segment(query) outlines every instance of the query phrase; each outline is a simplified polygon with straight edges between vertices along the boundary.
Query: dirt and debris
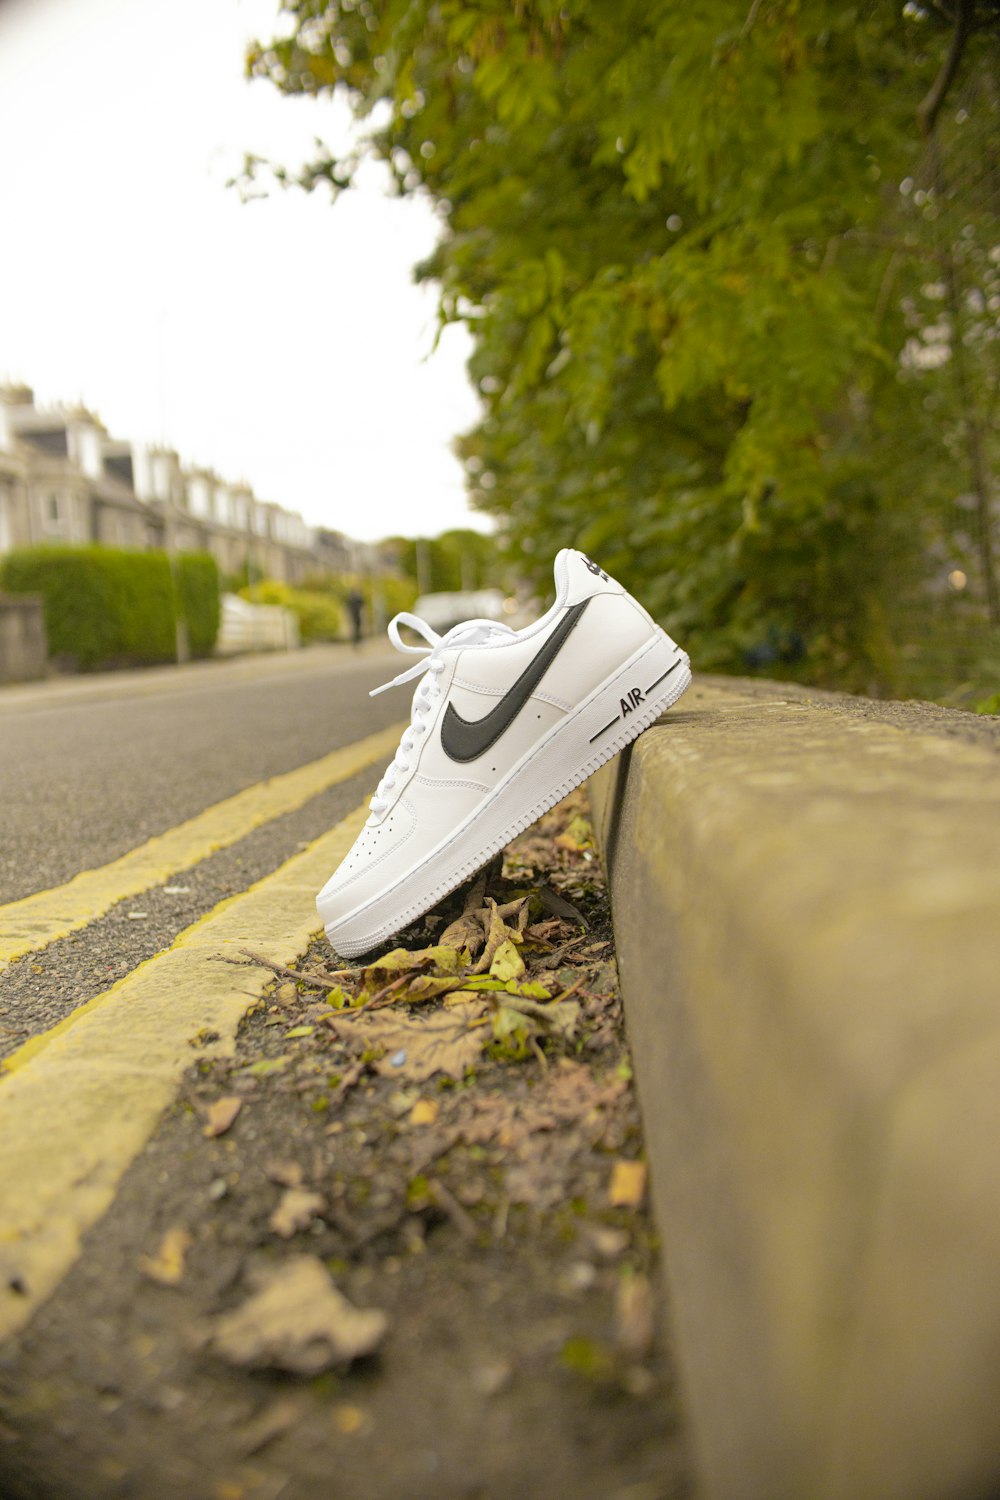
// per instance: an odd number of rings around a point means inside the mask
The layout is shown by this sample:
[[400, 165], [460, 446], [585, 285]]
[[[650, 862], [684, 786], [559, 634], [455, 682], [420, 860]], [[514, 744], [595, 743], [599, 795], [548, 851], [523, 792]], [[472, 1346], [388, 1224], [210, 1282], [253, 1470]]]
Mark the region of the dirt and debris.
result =
[[245, 1019], [233, 1058], [194, 1060], [183, 1095], [125, 1179], [114, 1207], [88, 1238], [87, 1252], [0, 1367], [0, 1497], [18, 1500], [510, 1500], [670, 1500], [693, 1493], [657, 1306], [656, 1240], [646, 1204], [646, 1175], [603, 884], [581, 791], [544, 817], [473, 883], [360, 966], [342, 963], [320, 940], [291, 968], [250, 952], [241, 961], [275, 969], [273, 988]]
[[[338, 1292], [322, 1262], [314, 1256], [296, 1255], [276, 1267], [260, 1268], [251, 1273], [251, 1285], [257, 1287], [244, 1303], [217, 1319], [205, 1347], [232, 1365], [250, 1369], [284, 1370], [297, 1375], [316, 1375], [334, 1366], [345, 1365], [374, 1351], [384, 1337], [388, 1319], [377, 1309], [356, 1309]], [[308, 1219], [295, 1227], [304, 1227]]]

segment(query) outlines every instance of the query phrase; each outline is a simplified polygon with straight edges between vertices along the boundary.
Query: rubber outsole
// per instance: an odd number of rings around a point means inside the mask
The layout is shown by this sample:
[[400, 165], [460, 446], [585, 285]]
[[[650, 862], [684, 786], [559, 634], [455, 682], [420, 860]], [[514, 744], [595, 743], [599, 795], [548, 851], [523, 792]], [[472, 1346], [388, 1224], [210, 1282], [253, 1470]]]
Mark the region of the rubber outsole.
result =
[[[680, 698], [692, 681], [689, 658], [680, 648], [676, 648], [676, 658], [664, 676], [663, 691], [654, 698], [647, 698], [608, 740], [593, 748], [584, 760], [507, 825], [503, 833], [492, 837], [449, 869], [447, 876], [439, 877], [430, 888], [357, 938], [341, 930], [350, 925], [356, 925], [367, 909], [356, 910], [340, 921], [325, 924], [325, 932], [336, 953], [343, 958], [354, 958], [370, 951], [434, 907], [437, 903], [481, 869], [516, 837], [601, 767], [630, 744]], [[407, 874], [407, 888], [420, 875], [420, 866]]]

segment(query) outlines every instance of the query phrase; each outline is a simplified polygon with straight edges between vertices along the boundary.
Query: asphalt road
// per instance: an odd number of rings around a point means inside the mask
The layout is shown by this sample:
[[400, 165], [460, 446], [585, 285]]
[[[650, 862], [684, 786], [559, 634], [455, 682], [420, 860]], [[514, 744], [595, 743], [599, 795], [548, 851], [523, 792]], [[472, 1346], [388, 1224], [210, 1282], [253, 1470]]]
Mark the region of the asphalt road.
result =
[[62, 884], [79, 871], [100, 866], [228, 796], [273, 775], [290, 770], [408, 716], [409, 695], [405, 687], [370, 700], [368, 690], [396, 674], [398, 657], [378, 642], [356, 656], [343, 647], [315, 648], [290, 656], [268, 656], [0, 689], [0, 903]]

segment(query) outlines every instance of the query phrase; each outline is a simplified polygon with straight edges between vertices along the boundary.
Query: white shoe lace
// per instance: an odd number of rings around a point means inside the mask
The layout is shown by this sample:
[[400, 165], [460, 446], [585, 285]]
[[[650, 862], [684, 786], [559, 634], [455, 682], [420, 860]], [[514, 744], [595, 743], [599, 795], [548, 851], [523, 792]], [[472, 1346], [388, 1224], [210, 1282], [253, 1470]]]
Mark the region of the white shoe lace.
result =
[[[502, 645], [516, 633], [510, 627], [495, 621], [476, 619], [455, 625], [442, 636], [420, 618], [408, 612], [402, 612], [389, 621], [388, 632], [390, 641], [402, 653], [419, 655], [420, 659], [390, 681], [371, 691], [372, 697], [423, 674], [412, 701], [410, 724], [404, 733], [394, 757], [382, 778], [370, 803], [372, 817], [377, 820], [393, 804], [391, 794], [400, 776], [408, 773], [417, 741], [428, 729], [427, 721], [432, 705], [440, 696], [438, 679], [446, 664], [445, 653], [459, 650], [471, 645], [488, 647]], [[425, 646], [408, 645], [400, 637], [399, 628], [403, 624], [427, 641]]]

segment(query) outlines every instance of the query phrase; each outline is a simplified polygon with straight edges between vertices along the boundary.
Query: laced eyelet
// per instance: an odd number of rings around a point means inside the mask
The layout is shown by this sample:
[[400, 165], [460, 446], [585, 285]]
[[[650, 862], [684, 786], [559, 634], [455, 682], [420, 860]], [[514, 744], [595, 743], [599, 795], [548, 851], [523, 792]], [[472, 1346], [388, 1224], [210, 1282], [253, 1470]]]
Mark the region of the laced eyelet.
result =
[[[414, 753], [416, 736], [426, 734], [431, 706], [443, 697], [439, 680], [446, 667], [445, 652], [462, 650], [469, 646], [490, 646], [503, 644], [516, 634], [509, 626], [495, 621], [473, 620], [454, 626], [442, 637], [417, 617], [405, 612], [394, 617], [387, 630], [392, 644], [406, 654], [418, 654], [423, 658], [389, 682], [372, 691], [372, 696], [425, 673], [412, 699], [410, 724], [402, 737], [396, 756], [384, 774], [369, 805], [375, 818], [382, 817], [391, 805], [398, 774], [409, 775], [412, 763], [401, 758]], [[422, 648], [404, 643], [398, 632], [403, 624], [422, 637], [427, 644]]]

